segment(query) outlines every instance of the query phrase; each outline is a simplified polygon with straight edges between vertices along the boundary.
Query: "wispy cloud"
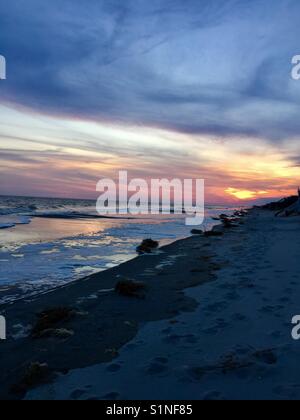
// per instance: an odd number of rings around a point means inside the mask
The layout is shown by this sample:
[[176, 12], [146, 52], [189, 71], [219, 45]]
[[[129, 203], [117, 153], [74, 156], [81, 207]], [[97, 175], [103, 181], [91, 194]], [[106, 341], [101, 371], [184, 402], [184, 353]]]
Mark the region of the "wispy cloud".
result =
[[[209, 2], [196, 0], [157, 0], [153, 1], [91, 0], [88, 7], [76, 0], [53, 0], [42, 7], [37, 0], [8, 3], [0, 12], [1, 47], [9, 63], [9, 77], [1, 93], [1, 100], [11, 104], [21, 104], [36, 111], [58, 116], [62, 115], [98, 121], [119, 121], [133, 124], [140, 123], [188, 133], [214, 133], [225, 136], [238, 134], [267, 137], [274, 141], [299, 134], [300, 120], [294, 117], [300, 112], [300, 91], [290, 77], [290, 59], [299, 49], [298, 41], [300, 33], [298, 22], [300, 3], [294, 0], [252, 0], [213, 0]], [[299, 93], [296, 97], [295, 88]]]

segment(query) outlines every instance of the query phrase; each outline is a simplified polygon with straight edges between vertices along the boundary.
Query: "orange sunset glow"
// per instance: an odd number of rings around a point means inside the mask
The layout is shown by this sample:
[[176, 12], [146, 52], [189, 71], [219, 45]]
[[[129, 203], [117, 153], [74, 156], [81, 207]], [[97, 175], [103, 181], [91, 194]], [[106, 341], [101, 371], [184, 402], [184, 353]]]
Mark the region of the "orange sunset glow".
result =
[[[105, 177], [116, 178], [119, 170], [127, 170], [131, 177], [140, 177], [148, 179], [156, 177], [204, 178], [206, 183], [206, 201], [210, 203], [231, 202], [245, 202], [286, 195], [294, 192], [300, 177], [300, 168], [289, 158], [294, 152], [293, 144], [273, 145], [263, 139], [233, 138], [227, 141], [210, 136], [178, 133], [159, 128], [93, 123], [49, 117], [40, 118], [3, 107], [1, 115], [9, 114], [11, 123], [6, 125], [1, 136], [1, 166], [2, 192], [9, 193], [11, 189], [20, 194], [43, 195], [92, 198], [96, 197], [95, 186], [99, 179]], [[14, 150], [9, 149], [12, 136], [14, 140]], [[19, 127], [13, 124], [14, 119], [20, 121]], [[189, 162], [188, 166], [182, 159], [183, 155]]]

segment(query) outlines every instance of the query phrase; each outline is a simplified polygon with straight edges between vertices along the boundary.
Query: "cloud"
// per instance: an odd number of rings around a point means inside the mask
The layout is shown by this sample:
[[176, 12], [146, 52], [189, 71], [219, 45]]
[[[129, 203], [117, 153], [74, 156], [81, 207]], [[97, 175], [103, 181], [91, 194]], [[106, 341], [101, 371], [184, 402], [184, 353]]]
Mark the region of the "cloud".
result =
[[300, 3], [294, 0], [252, 0], [213, 0], [209, 2], [197, 0], [155, 0], [151, 2], [144, 0], [90, 0], [88, 7], [78, 0], [56, 0], [43, 4], [36, 0], [9, 2], [0, 12], [1, 42], [1, 54], [5, 55], [8, 63], [8, 80], [1, 85], [0, 102], [16, 106], [21, 105], [37, 112], [86, 120], [118, 122], [159, 127], [192, 134], [212, 134], [228, 137], [232, 135], [266, 137], [272, 142], [299, 135], [300, 90], [290, 78], [290, 58], [299, 51], [300, 28], [297, 21], [300, 10]]

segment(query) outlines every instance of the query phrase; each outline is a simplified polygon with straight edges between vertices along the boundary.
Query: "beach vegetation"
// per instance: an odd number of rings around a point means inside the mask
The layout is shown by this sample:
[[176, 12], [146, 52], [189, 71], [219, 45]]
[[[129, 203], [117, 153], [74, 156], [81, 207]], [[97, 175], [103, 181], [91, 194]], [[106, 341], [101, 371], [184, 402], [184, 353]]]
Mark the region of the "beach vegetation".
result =
[[297, 196], [289, 196], [291, 197], [284, 198], [276, 202], [272, 202], [265, 205], [260, 208], [267, 210], [276, 211], [280, 212], [295, 204], [297, 202], [298, 198]]

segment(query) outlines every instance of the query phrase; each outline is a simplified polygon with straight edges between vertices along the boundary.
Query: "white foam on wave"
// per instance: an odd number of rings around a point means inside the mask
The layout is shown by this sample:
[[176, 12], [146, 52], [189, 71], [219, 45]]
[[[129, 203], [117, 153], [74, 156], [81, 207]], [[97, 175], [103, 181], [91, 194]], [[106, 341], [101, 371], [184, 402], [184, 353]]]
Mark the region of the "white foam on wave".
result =
[[0, 229], [9, 229], [14, 227], [17, 225], [23, 225], [30, 224], [31, 220], [31, 217], [27, 216], [17, 215], [10, 216], [12, 215], [8, 215], [6, 216], [1, 216], [0, 219]]
[[9, 223], [0, 223], [0, 229], [7, 229], [11, 228], [15, 226], [15, 224]]

